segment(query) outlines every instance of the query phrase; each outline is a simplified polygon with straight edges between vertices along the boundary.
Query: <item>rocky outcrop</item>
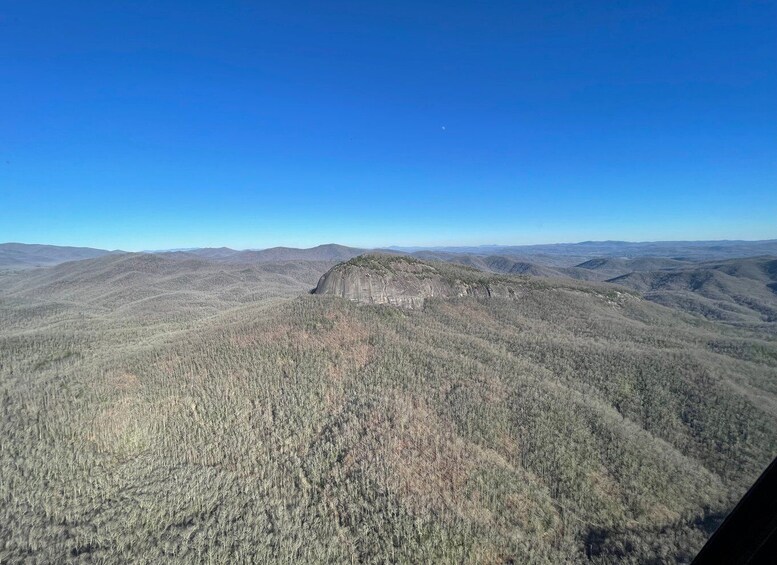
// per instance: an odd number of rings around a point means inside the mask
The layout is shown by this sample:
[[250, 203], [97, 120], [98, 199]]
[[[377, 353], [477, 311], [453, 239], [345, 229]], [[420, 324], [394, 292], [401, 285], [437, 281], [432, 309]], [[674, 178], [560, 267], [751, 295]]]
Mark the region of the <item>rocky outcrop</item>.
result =
[[467, 269], [455, 269], [441, 265], [436, 266], [404, 256], [364, 255], [336, 266], [321, 277], [314, 293], [336, 296], [362, 303], [375, 304], [387, 304], [410, 309], [422, 308], [427, 298], [452, 298], [468, 296], [479, 297], [514, 297], [515, 291], [510, 285], [491, 279], [476, 271]]

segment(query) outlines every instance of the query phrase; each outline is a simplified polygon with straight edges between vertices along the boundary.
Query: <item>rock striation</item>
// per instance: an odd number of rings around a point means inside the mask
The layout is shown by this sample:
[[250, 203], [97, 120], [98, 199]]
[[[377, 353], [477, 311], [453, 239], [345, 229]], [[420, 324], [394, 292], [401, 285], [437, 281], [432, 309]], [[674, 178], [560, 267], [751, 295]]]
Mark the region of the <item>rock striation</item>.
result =
[[374, 304], [387, 304], [409, 309], [421, 309], [428, 298], [487, 297], [514, 297], [516, 293], [513, 286], [472, 269], [451, 267], [443, 264], [434, 265], [404, 256], [371, 254], [360, 256], [334, 267], [322, 276], [313, 292], [315, 294], [336, 296], [361, 303]]

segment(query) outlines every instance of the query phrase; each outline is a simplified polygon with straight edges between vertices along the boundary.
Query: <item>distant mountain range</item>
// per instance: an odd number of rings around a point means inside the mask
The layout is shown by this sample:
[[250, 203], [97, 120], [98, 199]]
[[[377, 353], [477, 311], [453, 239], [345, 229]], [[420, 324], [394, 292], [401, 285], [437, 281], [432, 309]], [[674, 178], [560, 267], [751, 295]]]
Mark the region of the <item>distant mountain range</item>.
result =
[[[578, 266], [585, 269], [603, 271], [596, 263], [584, 265], [589, 259], [616, 258], [620, 263], [607, 262], [607, 268], [612, 276], [645, 268], [625, 268], [628, 259], [651, 258], [662, 267], [680, 266], [682, 262], [726, 259], [758, 256], [777, 255], [777, 240], [751, 241], [629, 242], [611, 241], [515, 246], [492, 245], [469, 247], [392, 247], [376, 250], [386, 253], [409, 253], [424, 259], [461, 262], [486, 270], [506, 273], [513, 272], [552, 276], [560, 274], [577, 278], [590, 278], [583, 272], [556, 272], [544, 270], [550, 268], [564, 268]], [[327, 244], [305, 249], [285, 247], [276, 247], [260, 250], [236, 250], [225, 247], [157, 251], [153, 253], [174, 253], [218, 261], [245, 263], [276, 261], [345, 261], [363, 253], [369, 249], [332, 244]], [[15, 243], [0, 244], [0, 269], [18, 269], [51, 266], [64, 262], [91, 258], [123, 252], [89, 248]], [[479, 259], [467, 258], [462, 256], [473, 256]]]
[[[143, 253], [206, 259], [219, 262], [240, 263], [258, 263], [284, 261], [344, 261], [363, 253], [366, 249], [348, 247], [334, 244], [328, 244], [306, 249], [277, 247], [261, 250], [236, 250], [225, 247], [217, 248], [198, 248], [182, 250], [165, 250]], [[8, 269], [12, 270], [52, 266], [66, 262], [94, 258], [110, 254], [121, 254], [126, 252], [77, 247], [10, 243], [0, 244], [0, 269]]]
[[436, 247], [392, 247], [388, 249], [413, 253], [420, 251], [435, 251], [451, 253], [462, 253], [480, 255], [509, 255], [532, 256], [540, 255], [576, 257], [615, 257], [630, 258], [654, 256], [697, 260], [730, 258], [763, 255], [777, 255], [777, 239], [754, 241], [726, 240], [709, 241], [639, 242], [609, 241], [528, 245], [512, 246], [493, 245]]

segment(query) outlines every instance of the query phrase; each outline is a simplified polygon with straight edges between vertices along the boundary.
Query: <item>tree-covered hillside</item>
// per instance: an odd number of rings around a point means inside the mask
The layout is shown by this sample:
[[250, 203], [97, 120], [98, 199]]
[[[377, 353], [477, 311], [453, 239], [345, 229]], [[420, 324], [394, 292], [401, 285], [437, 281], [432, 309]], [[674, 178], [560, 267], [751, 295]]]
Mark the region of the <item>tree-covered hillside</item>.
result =
[[[499, 276], [521, 288], [516, 297], [427, 299], [421, 310], [359, 304], [340, 298], [307, 294], [315, 264], [279, 274], [288, 264], [260, 269], [139, 256], [117, 263], [113, 256], [0, 279], [0, 562], [290, 562], [645, 563], [689, 561], [718, 522], [777, 452], [777, 345], [769, 333], [719, 323], [652, 303], [611, 285], [522, 277]], [[445, 264], [444, 275], [461, 278], [486, 276]], [[159, 310], [168, 294], [177, 298], [171, 310]]]

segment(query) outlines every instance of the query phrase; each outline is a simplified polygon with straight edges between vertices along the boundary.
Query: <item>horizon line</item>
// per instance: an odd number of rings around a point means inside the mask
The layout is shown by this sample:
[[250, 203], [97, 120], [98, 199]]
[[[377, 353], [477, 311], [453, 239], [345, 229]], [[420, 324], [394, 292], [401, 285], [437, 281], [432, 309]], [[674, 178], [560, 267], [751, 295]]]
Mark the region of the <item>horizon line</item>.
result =
[[227, 249], [235, 251], [261, 251], [281, 248], [306, 250], [329, 246], [338, 246], [369, 251], [376, 250], [420, 250], [431, 249], [438, 250], [462, 248], [492, 248], [533, 247], [596, 244], [628, 244], [632, 245], [665, 243], [666, 244], [717, 243], [756, 243], [777, 242], [777, 238], [766, 239], [703, 239], [693, 240], [689, 239], [647, 240], [634, 241], [613, 239], [551, 242], [539, 243], [504, 243], [425, 245], [421, 244], [411, 245], [394, 245], [372, 246], [351, 245], [333, 242], [323, 243], [307, 247], [297, 247], [286, 245], [277, 245], [266, 247], [255, 247], [235, 248], [224, 245], [162, 248], [151, 249], [129, 250], [118, 248], [110, 249], [88, 245], [68, 245], [49, 243], [29, 243], [17, 241], [9, 241], [0, 243], [0, 245], [19, 245], [90, 249], [113, 252], [140, 253], [182, 252], [206, 249]]

